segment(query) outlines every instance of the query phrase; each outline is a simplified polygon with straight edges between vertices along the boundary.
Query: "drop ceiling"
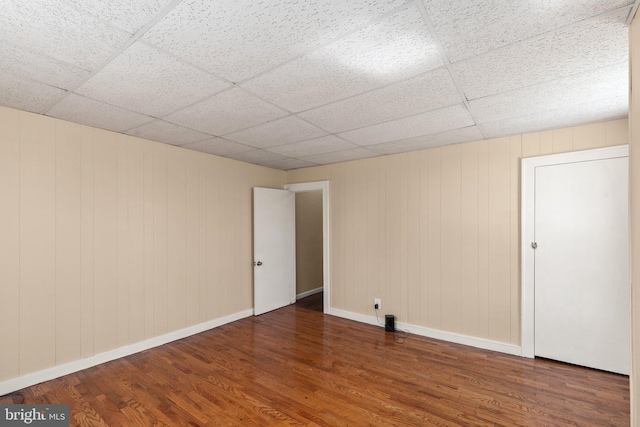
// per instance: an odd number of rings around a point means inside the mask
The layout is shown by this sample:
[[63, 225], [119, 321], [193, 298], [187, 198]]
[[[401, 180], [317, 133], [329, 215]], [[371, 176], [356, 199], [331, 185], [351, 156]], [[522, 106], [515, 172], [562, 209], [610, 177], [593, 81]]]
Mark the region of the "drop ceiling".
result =
[[248, 162], [284, 170], [398, 153], [445, 145], [626, 117], [628, 112], [628, 22], [637, 7], [632, 0], [346, 0], [113, 0], [5, 0], [0, 15], [0, 104], [58, 118]]

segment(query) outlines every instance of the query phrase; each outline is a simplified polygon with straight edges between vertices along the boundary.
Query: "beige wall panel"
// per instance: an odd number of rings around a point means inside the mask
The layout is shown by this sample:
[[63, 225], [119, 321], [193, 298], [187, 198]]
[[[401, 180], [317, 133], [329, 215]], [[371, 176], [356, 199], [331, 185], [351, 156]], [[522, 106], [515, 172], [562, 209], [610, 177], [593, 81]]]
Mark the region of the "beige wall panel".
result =
[[129, 148], [131, 144], [130, 137], [120, 134], [112, 135], [112, 141], [117, 147], [117, 294], [118, 298], [117, 309], [118, 341], [118, 347], [126, 345], [130, 343], [129, 332], [129, 315], [130, 311], [129, 288], [129, 264], [130, 260], [128, 250], [129, 221], [128, 220], [128, 204], [129, 200], [128, 193], [128, 178], [129, 172], [128, 168]]
[[81, 163], [81, 223], [81, 252], [80, 256], [81, 270], [81, 304], [79, 308], [81, 317], [81, 357], [88, 357], [95, 354], [94, 347], [94, 155], [93, 128], [85, 126], [80, 126], [81, 143], [80, 147]]
[[631, 337], [630, 382], [631, 426], [636, 427], [640, 425], [640, 288], [640, 152], [640, 90], [637, 89], [640, 85], [640, 18], [637, 14], [631, 23], [629, 36], [630, 42], [630, 80], [629, 143], [630, 154], [629, 158], [630, 186], [630, 270], [631, 292]]
[[567, 128], [557, 129], [551, 131], [553, 135], [553, 153], [561, 153], [566, 152], [573, 151], [574, 139], [574, 128]]
[[154, 335], [160, 335], [169, 332], [168, 325], [168, 213], [168, 158], [167, 147], [162, 145], [153, 145], [153, 165], [154, 169], [153, 186], [153, 234], [154, 238], [153, 245], [153, 262], [154, 266], [153, 277], [154, 309]]
[[461, 307], [460, 332], [466, 335], [475, 336], [479, 335], [479, 214], [479, 162], [478, 143], [469, 143], [461, 146], [461, 159], [460, 163], [461, 179], [461, 200], [460, 207], [461, 213], [460, 218], [461, 238], [460, 249], [461, 263], [460, 276], [461, 288], [460, 303]]
[[540, 147], [541, 133], [539, 132], [522, 135], [522, 157], [524, 158], [538, 156], [540, 155], [541, 149]]
[[79, 359], [81, 355], [81, 313], [80, 309], [81, 303], [81, 188], [81, 126], [63, 121], [56, 121], [56, 174], [55, 178], [56, 188], [55, 236], [56, 242], [56, 268], [55, 272], [56, 290], [55, 300], [56, 312], [56, 363], [61, 364]]
[[332, 289], [330, 295], [331, 299], [330, 303], [332, 308], [344, 309], [344, 274], [345, 256], [344, 252], [345, 242], [344, 222], [345, 200], [343, 180], [343, 172], [344, 164], [332, 165], [331, 172], [332, 183], [331, 184], [331, 194], [332, 194], [330, 207], [331, 211], [331, 251], [330, 255], [331, 259]]
[[[401, 300], [401, 244], [402, 240], [401, 233], [402, 212], [401, 205], [401, 157], [396, 155], [389, 157], [384, 166], [386, 177], [385, 184], [383, 188], [385, 192], [385, 221], [383, 226], [386, 270], [385, 281], [383, 282], [385, 297], [385, 308], [384, 313], [399, 315], [401, 308], [400, 304]], [[399, 320], [406, 321], [406, 319], [397, 319]]]
[[428, 186], [427, 190], [429, 202], [427, 207], [428, 227], [428, 240], [426, 250], [426, 256], [428, 265], [427, 270], [427, 280], [428, 306], [422, 308], [427, 310], [427, 326], [434, 328], [441, 328], [441, 259], [442, 255], [441, 246], [441, 184], [441, 149], [433, 149], [429, 154], [427, 167], [428, 173]]
[[167, 318], [169, 331], [183, 329], [187, 324], [187, 299], [186, 276], [186, 167], [185, 150], [172, 147], [168, 147], [167, 178], [167, 215], [168, 257], [167, 272], [168, 306]]
[[400, 167], [400, 258], [400, 296], [398, 317], [402, 321], [407, 323], [408, 305], [408, 251], [408, 193], [407, 195], [408, 187], [407, 177], [408, 161], [408, 154], [403, 154], [399, 156], [401, 162]]
[[489, 147], [490, 141], [480, 141], [478, 144], [478, 251], [478, 336], [484, 338], [489, 338], [489, 312], [490, 308], [489, 299], [489, 241], [490, 237], [489, 218]]
[[503, 138], [490, 141], [489, 146], [489, 275], [489, 339], [504, 342], [510, 342], [511, 334], [511, 288], [510, 284], [511, 274], [509, 262], [511, 246], [510, 237], [510, 210], [511, 206], [510, 193], [510, 172], [511, 161], [510, 152], [511, 138]]
[[220, 311], [219, 315], [223, 316], [236, 312], [232, 307], [235, 303], [234, 294], [239, 292], [240, 283], [235, 283], [231, 288], [234, 278], [235, 263], [237, 255], [236, 224], [236, 218], [230, 200], [234, 191], [234, 180], [231, 176], [231, 164], [228, 162], [224, 162], [222, 167], [220, 180], [221, 184], [220, 192], [221, 198], [218, 202], [221, 206], [221, 218], [220, 229], [222, 248], [220, 255], [221, 263], [221, 278], [218, 288], [217, 294], [221, 297], [225, 304], [220, 307]]
[[574, 127], [573, 138], [573, 150], [581, 150], [597, 148], [604, 146], [606, 142], [606, 124], [603, 122]]
[[621, 119], [617, 120], [605, 122], [606, 136], [605, 146], [614, 146], [619, 145], [628, 144], [630, 139], [629, 136], [629, 119]]
[[342, 290], [344, 308], [351, 309], [355, 307], [355, 290], [358, 286], [355, 282], [355, 226], [356, 221], [354, 200], [356, 191], [355, 186], [355, 179], [354, 166], [353, 162], [349, 162], [344, 165], [343, 185], [345, 201], [344, 225], [343, 232], [345, 236], [344, 245], [344, 255], [345, 259], [344, 272], [344, 280], [341, 284]]
[[554, 131], [546, 131], [540, 132], [540, 155], [546, 155], [554, 153]]
[[520, 181], [520, 160], [522, 153], [521, 136], [513, 136], [510, 139], [510, 225], [510, 258], [509, 263], [511, 275], [510, 276], [510, 284], [511, 306], [510, 314], [511, 326], [511, 337], [509, 342], [515, 344], [520, 344], [520, 246], [520, 217], [519, 213], [520, 201], [520, 190], [521, 186]]
[[285, 180], [286, 178], [286, 183], [293, 183], [312, 182], [329, 180], [331, 176], [332, 165], [328, 165], [326, 166], [321, 166], [292, 170], [286, 172]]
[[[367, 235], [364, 248], [367, 258], [367, 280], [369, 291], [367, 298], [372, 305], [374, 298], [381, 298], [382, 284], [378, 269], [383, 258], [380, 231], [379, 193], [380, 181], [380, 174], [379, 170], [381, 159], [372, 159], [367, 162], [366, 181], [367, 181], [366, 192], [366, 213]], [[373, 313], [370, 308], [365, 313]]]
[[353, 225], [354, 237], [353, 261], [354, 267], [354, 285], [356, 286], [351, 287], [354, 291], [351, 296], [352, 302], [351, 306], [362, 312], [367, 312], [367, 308], [372, 305], [369, 290], [370, 285], [367, 280], [368, 275], [367, 266], [367, 253], [362, 245], [367, 241], [367, 225], [366, 220], [367, 214], [366, 210], [367, 204], [366, 195], [367, 185], [367, 171], [370, 166], [370, 162], [353, 162], [354, 184], [354, 192], [352, 200], [354, 207], [354, 221]]
[[205, 218], [200, 216], [201, 202], [201, 182], [200, 175], [205, 156], [186, 149], [185, 154], [186, 158], [185, 181], [186, 192], [185, 197], [186, 202], [185, 217], [185, 281], [184, 285], [186, 296], [186, 324], [193, 325], [201, 322], [200, 311], [200, 304], [201, 252], [200, 238], [202, 226], [201, 220]]
[[0, 206], [0, 263], [0, 320], [0, 324], [5, 326], [0, 329], [0, 381], [18, 377], [20, 372], [19, 352], [20, 348], [20, 330], [15, 325], [20, 316], [19, 306], [20, 294], [20, 209], [20, 111], [0, 107], [0, 193], [4, 199]]
[[134, 343], [145, 339], [146, 310], [147, 306], [145, 299], [145, 237], [144, 210], [145, 206], [144, 179], [145, 170], [144, 163], [144, 144], [140, 139], [126, 138], [125, 143], [128, 147], [127, 155], [122, 166], [127, 175], [127, 186], [125, 195], [127, 203], [127, 219], [128, 225], [125, 248], [127, 261], [128, 307], [127, 319], [129, 342]]
[[207, 250], [207, 284], [203, 294], [203, 299], [201, 302], [201, 309], [206, 315], [206, 319], [213, 319], [220, 315], [222, 305], [224, 302], [222, 298], [221, 277], [221, 255], [227, 249], [222, 246], [221, 233], [222, 218], [221, 211], [221, 191], [222, 187], [220, 167], [221, 162], [217, 161], [211, 161], [207, 166], [206, 195], [206, 220]]
[[296, 193], [296, 294], [306, 292], [323, 286], [323, 264], [322, 259], [323, 253], [322, 190], [314, 190], [316, 191], [300, 192]]
[[429, 158], [430, 150], [424, 150], [415, 155], [419, 162], [419, 220], [420, 244], [419, 261], [420, 265], [419, 270], [419, 294], [416, 296], [419, 301], [419, 322], [416, 324], [425, 325], [429, 325], [429, 266], [428, 249], [430, 242], [429, 216], [428, 215], [431, 204], [429, 198]]
[[461, 158], [459, 145], [453, 145], [441, 149], [441, 261], [441, 327], [449, 331], [460, 332], [461, 326], [461, 251]]
[[145, 338], [150, 338], [155, 336], [155, 315], [156, 293], [155, 289], [156, 285], [155, 276], [155, 238], [154, 234], [155, 228], [155, 211], [154, 207], [155, 197], [155, 145], [151, 143], [142, 143], [143, 157], [143, 201], [144, 241], [144, 293], [145, 297], [144, 306], [144, 322]]
[[198, 304], [197, 310], [198, 314], [198, 323], [204, 322], [207, 318], [207, 298], [210, 285], [208, 281], [208, 265], [210, 261], [208, 257], [208, 249], [209, 227], [210, 221], [207, 214], [208, 186], [208, 179], [209, 175], [208, 166], [210, 162], [205, 155], [199, 156], [200, 165], [198, 177], [199, 183], [199, 187], [198, 202], [199, 206], [198, 211], [200, 224], [198, 232], [199, 256], [199, 267]]
[[94, 134], [94, 351], [99, 353], [116, 348], [118, 344], [118, 233], [118, 184], [117, 180], [118, 166], [117, 145], [113, 140], [113, 133], [95, 129]]
[[56, 167], [55, 120], [29, 113], [20, 113], [20, 120], [20, 298], [19, 302], [20, 308], [19, 328], [20, 332], [20, 374], [23, 375], [55, 365], [55, 341], [56, 337], [55, 316], [56, 285], [55, 280], [55, 179]]
[[406, 166], [407, 196], [407, 228], [406, 232], [407, 240], [407, 248], [406, 265], [407, 271], [406, 314], [406, 322], [413, 324], [420, 324], [420, 242], [421, 238], [420, 217], [421, 196], [420, 191], [420, 157], [412, 153], [406, 156], [407, 162]]
[[[253, 307], [253, 284], [252, 269], [253, 247], [252, 243], [253, 237], [251, 223], [252, 225], [252, 188], [260, 182], [256, 178], [264, 173], [261, 172], [266, 168], [252, 166], [248, 164], [241, 164], [246, 171], [239, 171], [239, 177], [238, 184], [240, 185], [236, 194], [238, 201], [237, 210], [237, 214], [239, 245], [239, 256], [237, 260], [239, 276], [239, 280], [242, 285], [242, 293], [237, 302], [237, 311], [249, 309]], [[280, 184], [277, 189], [283, 189], [284, 181]], [[284, 176], [284, 172], [280, 175]]]

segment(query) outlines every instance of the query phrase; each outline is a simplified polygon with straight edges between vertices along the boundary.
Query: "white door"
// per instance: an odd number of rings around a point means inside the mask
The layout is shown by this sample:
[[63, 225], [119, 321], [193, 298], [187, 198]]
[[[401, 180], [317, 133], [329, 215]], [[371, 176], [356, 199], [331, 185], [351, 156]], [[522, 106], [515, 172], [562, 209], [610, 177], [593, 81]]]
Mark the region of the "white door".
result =
[[628, 270], [628, 158], [606, 159], [537, 167], [535, 171], [535, 289], [535, 354], [542, 357], [613, 372], [629, 374], [629, 354], [630, 296]]
[[295, 302], [295, 193], [284, 190], [261, 188], [253, 188], [254, 254], [254, 314], [259, 315]]

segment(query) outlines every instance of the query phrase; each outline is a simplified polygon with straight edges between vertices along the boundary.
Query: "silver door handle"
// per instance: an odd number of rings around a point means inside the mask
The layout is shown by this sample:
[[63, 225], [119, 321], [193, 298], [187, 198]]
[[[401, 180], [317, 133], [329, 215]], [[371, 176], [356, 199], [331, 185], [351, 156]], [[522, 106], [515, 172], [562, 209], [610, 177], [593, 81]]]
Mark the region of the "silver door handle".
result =
[[256, 266], [261, 266], [263, 263], [260, 261], [256, 261], [258, 262], [254, 262], [253, 265]]

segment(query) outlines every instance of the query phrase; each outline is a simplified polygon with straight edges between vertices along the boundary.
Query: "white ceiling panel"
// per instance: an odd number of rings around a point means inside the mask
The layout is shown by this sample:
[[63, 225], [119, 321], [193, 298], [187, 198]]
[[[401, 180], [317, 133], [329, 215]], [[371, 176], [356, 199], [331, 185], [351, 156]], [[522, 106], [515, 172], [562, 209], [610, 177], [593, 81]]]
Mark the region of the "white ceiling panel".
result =
[[153, 118], [129, 111], [74, 94], [70, 94], [52, 108], [45, 113], [50, 116], [73, 122], [118, 132], [123, 132], [130, 129], [151, 121]]
[[530, 86], [475, 100], [470, 102], [471, 109], [479, 123], [484, 123], [504, 120], [565, 107], [571, 105], [594, 103], [614, 97], [626, 97], [628, 90], [628, 64], [621, 64], [616, 66], [603, 68], [578, 75]]
[[0, 68], [0, 105], [8, 107], [32, 112], [41, 113], [64, 97], [67, 92], [51, 86], [36, 82], [5, 72]]
[[323, 137], [291, 144], [273, 147], [267, 150], [290, 157], [299, 157], [335, 151], [339, 151], [358, 147], [354, 144], [350, 143], [334, 135], [328, 135]]
[[268, 148], [316, 138], [327, 134], [326, 132], [311, 124], [293, 115], [284, 118], [226, 135], [225, 138], [259, 148]]
[[138, 41], [130, 47], [75, 91], [87, 97], [154, 117], [161, 117], [216, 93], [228, 87], [228, 83], [159, 51], [155, 48]]
[[601, 101], [597, 103], [588, 103], [555, 110], [547, 111], [496, 122], [487, 123], [478, 125], [487, 138], [495, 138], [507, 135], [536, 132], [537, 131], [572, 126], [599, 121], [618, 119], [626, 116], [628, 112], [628, 97], [624, 96]]
[[181, 2], [175, 9], [144, 35], [144, 39], [172, 53], [233, 82], [237, 82], [263, 71], [356, 29], [383, 14], [407, 2], [407, 0], [312, 0], [308, 1], [294, 0], [266, 0], [258, 3], [250, 0], [196, 0]]
[[484, 138], [479, 129], [475, 126], [472, 126], [464, 128], [452, 130], [430, 135], [373, 145], [367, 146], [367, 149], [380, 154], [391, 154], [421, 150], [446, 145], [482, 140]]
[[454, 62], [468, 58], [554, 30], [588, 18], [632, 4], [634, 0], [547, 0], [525, 1], [501, 0], [470, 0], [462, 1], [440, 0], [423, 0], [428, 14], [433, 22], [436, 33], [450, 61]]
[[254, 96], [239, 88], [233, 88], [215, 95], [205, 100], [185, 108], [164, 118], [165, 120], [215, 135], [222, 135], [253, 126], [281, 117], [285, 116], [289, 113]]
[[127, 131], [127, 134], [151, 140], [174, 145], [183, 145], [202, 140], [211, 139], [210, 135], [170, 123], [159, 120], [154, 120], [138, 127]]
[[342, 133], [339, 136], [358, 145], [364, 146], [378, 144], [386, 142], [443, 132], [449, 130], [471, 126], [474, 124], [473, 120], [466, 109], [463, 104], [459, 104], [441, 109], [428, 112], [404, 118], [359, 129]]
[[170, 4], [173, 0], [65, 0], [81, 10], [92, 15], [101, 20], [133, 34], [137, 32], [142, 27], [164, 8]]
[[441, 68], [436, 70], [401, 82], [301, 113], [298, 115], [328, 131], [337, 133], [428, 111], [463, 102], [447, 68]]
[[321, 165], [362, 159], [375, 157], [377, 154], [365, 148], [358, 148], [346, 150], [315, 155], [303, 157], [302, 160]]
[[282, 160], [286, 160], [287, 157], [279, 155], [278, 154], [259, 149], [252, 149], [254, 150], [235, 153], [231, 153], [225, 157], [245, 162], [261, 165], [272, 163]]
[[61, 62], [41, 53], [31, 51], [12, 44], [8, 42], [0, 42], [0, 71], [5, 71], [20, 77], [32, 80], [62, 89], [69, 90], [76, 87], [89, 76], [90, 72], [66, 63]]
[[289, 158], [272, 162], [268, 162], [261, 164], [264, 166], [277, 169], [284, 170], [290, 170], [302, 168], [307, 167], [315, 166], [316, 164], [307, 161], [296, 159]]
[[628, 28], [624, 27], [627, 12], [619, 12], [591, 20], [513, 45], [452, 65], [457, 74], [463, 90], [468, 99], [475, 99], [538, 83], [581, 73], [614, 64], [628, 63]]
[[215, 137], [210, 139], [193, 143], [187, 144], [181, 147], [189, 149], [217, 155], [227, 157], [234, 154], [255, 150], [254, 147], [248, 146], [231, 141], [226, 140], [222, 138]]
[[291, 111], [301, 111], [357, 94], [443, 66], [443, 61], [418, 9], [411, 7], [349, 36], [249, 81], [241, 85], [270, 101]]
[[[7, 42], [33, 53], [37, 53], [86, 70], [92, 70], [105, 61], [130, 37], [129, 33], [111, 27], [61, 0], [42, 1], [36, 0], [5, 0], [2, 4], [2, 13], [0, 13], [0, 43]], [[47, 69], [40, 72], [46, 73]]]

